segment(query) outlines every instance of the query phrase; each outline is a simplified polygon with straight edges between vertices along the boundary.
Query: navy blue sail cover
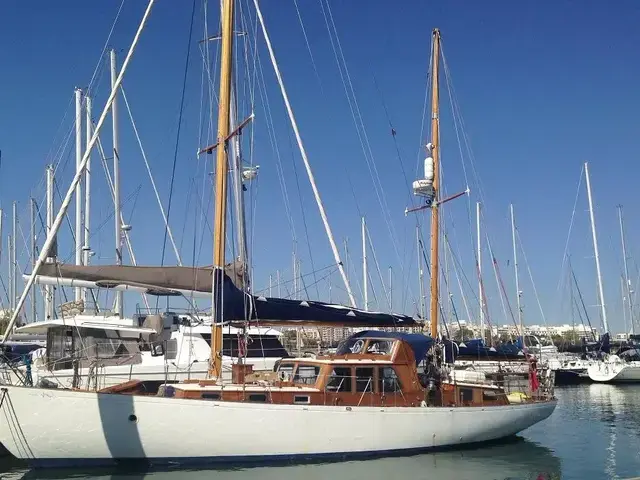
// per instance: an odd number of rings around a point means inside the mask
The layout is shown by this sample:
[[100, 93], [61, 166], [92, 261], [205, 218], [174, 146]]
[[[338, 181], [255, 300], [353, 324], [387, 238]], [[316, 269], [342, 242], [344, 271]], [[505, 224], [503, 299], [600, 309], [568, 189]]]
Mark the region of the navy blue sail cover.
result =
[[237, 288], [226, 274], [224, 280], [222, 318], [226, 321], [241, 321], [246, 320], [258, 322], [264, 325], [308, 324], [319, 326], [371, 327], [398, 327], [417, 326], [421, 324], [411, 317], [405, 315], [370, 312], [345, 306], [313, 301], [306, 301], [266, 297], [249, 295]]

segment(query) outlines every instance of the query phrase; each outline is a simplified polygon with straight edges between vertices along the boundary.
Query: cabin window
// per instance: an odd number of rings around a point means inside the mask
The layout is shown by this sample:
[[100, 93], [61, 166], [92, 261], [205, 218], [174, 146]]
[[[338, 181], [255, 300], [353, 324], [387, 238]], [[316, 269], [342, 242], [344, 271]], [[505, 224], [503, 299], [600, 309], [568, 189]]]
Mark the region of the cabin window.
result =
[[169, 360], [175, 360], [177, 357], [178, 350], [178, 346], [177, 339], [170, 339], [166, 341], [165, 349], [166, 347], [165, 353], [166, 359]]
[[293, 374], [294, 368], [294, 364], [286, 363], [281, 363], [278, 367], [278, 378], [282, 381], [291, 381]]
[[[283, 358], [289, 358], [290, 356], [277, 336], [273, 335], [250, 335], [247, 342], [246, 353], [246, 358], [264, 358], [268, 357]], [[234, 334], [223, 333], [223, 337], [222, 354], [225, 356], [238, 357], [239, 353], [238, 336]], [[211, 333], [202, 333], [201, 336], [210, 346], [211, 343]]]
[[365, 344], [365, 340], [361, 338], [348, 338], [339, 344], [335, 354], [342, 355], [356, 353], [361, 353], [363, 348]]
[[46, 349], [47, 361], [49, 368], [53, 370], [64, 369], [70, 369], [74, 367], [72, 361], [74, 354], [75, 346], [74, 338], [71, 327], [61, 326], [48, 328], [47, 335], [47, 345]]
[[138, 343], [138, 347], [140, 352], [146, 352], [151, 351], [151, 349], [150, 344], [146, 341], [144, 341], [142, 337], [141, 335], [137, 342]]
[[463, 403], [471, 403], [473, 400], [473, 390], [469, 388], [460, 388], [459, 392], [460, 400]]
[[483, 401], [487, 401], [492, 402], [496, 401], [497, 397], [497, 393], [495, 391], [489, 390], [483, 390]]
[[401, 386], [399, 380], [395, 371], [392, 367], [379, 367], [378, 386], [378, 391], [381, 393], [395, 393], [401, 391]]
[[163, 356], [164, 354], [164, 349], [163, 342], [153, 342], [151, 345], [151, 355], [154, 356]]
[[117, 331], [104, 330], [97, 328], [82, 328], [76, 330], [73, 335], [77, 334], [81, 339], [80, 343], [84, 351], [80, 356], [87, 358], [91, 358], [96, 357], [102, 359], [121, 358], [130, 358], [139, 351], [136, 338], [121, 337], [121, 333]]
[[294, 398], [294, 404], [310, 404], [310, 397], [307, 395], [295, 395]]
[[389, 340], [381, 340], [373, 339], [369, 341], [366, 353], [370, 354], [385, 355], [390, 355], [394, 342]]
[[209, 392], [207, 393], [202, 393], [201, 398], [207, 400], [220, 400], [221, 397], [219, 392], [213, 393]]
[[122, 332], [95, 328], [72, 328], [63, 326], [50, 328], [47, 334], [47, 361], [51, 369], [55, 370], [72, 368], [74, 358], [81, 362], [81, 367], [87, 364], [87, 360], [92, 362], [99, 358], [101, 363], [108, 364], [139, 363], [139, 350], [136, 338], [126, 337], [121, 337]]
[[344, 392], [351, 393], [352, 389], [351, 368], [347, 367], [334, 367], [328, 381], [326, 389], [333, 392]]
[[355, 369], [356, 375], [356, 392], [373, 392], [373, 384], [374, 368], [366, 367], [358, 367]]
[[267, 395], [265, 394], [250, 394], [248, 397], [248, 401], [253, 402], [258, 402], [263, 403], [267, 401]]
[[300, 383], [308, 385], [313, 385], [315, 384], [320, 371], [320, 367], [311, 365], [301, 365], [299, 364], [294, 377], [293, 382], [296, 383]]

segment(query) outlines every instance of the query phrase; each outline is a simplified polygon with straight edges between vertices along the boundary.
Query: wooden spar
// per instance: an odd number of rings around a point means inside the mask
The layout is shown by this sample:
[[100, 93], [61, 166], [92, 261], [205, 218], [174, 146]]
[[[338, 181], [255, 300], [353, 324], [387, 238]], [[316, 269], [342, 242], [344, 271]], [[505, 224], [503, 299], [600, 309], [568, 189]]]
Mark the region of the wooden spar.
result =
[[420, 211], [433, 206], [434, 205], [439, 206], [450, 201], [458, 198], [466, 194], [469, 194], [470, 190], [467, 188], [466, 190], [450, 196], [440, 201], [434, 202], [430, 205], [420, 205], [416, 207], [408, 208], [405, 209], [405, 215], [409, 213], [414, 213], [412, 212]]
[[431, 264], [430, 295], [430, 332], [433, 339], [437, 337], [439, 299], [439, 209], [438, 203], [439, 193], [439, 66], [440, 44], [440, 33], [439, 29], [434, 29], [433, 34], [433, 47], [432, 70], [431, 74], [432, 80], [432, 95], [431, 138], [431, 155], [433, 159], [434, 176], [433, 177], [433, 186], [435, 193], [434, 201], [432, 206], [431, 227], [431, 250], [430, 254]]
[[221, 36], [222, 40], [221, 55], [221, 67], [219, 93], [218, 130], [217, 140], [223, 147], [216, 150], [215, 212], [214, 223], [214, 249], [213, 256], [214, 262], [212, 290], [212, 318], [211, 351], [209, 369], [209, 377], [221, 378], [222, 372], [222, 358], [221, 354], [222, 346], [222, 297], [224, 277], [226, 222], [227, 184], [228, 168], [227, 141], [229, 136], [230, 120], [231, 85], [233, 46], [234, 0], [223, 0], [221, 9], [222, 25]]
[[[216, 34], [208, 37], [199, 41], [198, 43], [201, 44], [210, 41], [218, 40], [222, 39], [220, 34]], [[246, 32], [240, 31], [235, 31], [234, 34], [236, 36], [246, 36], [247, 34]]]
[[224, 140], [216, 142], [216, 143], [203, 148], [199, 150], [198, 155], [203, 153], [212, 154], [213, 150], [217, 149], [217, 148], [221, 143], [226, 145], [227, 142], [236, 135], [240, 135], [242, 133], [242, 129], [251, 121], [255, 118], [253, 113], [248, 117], [239, 125], [224, 138]]

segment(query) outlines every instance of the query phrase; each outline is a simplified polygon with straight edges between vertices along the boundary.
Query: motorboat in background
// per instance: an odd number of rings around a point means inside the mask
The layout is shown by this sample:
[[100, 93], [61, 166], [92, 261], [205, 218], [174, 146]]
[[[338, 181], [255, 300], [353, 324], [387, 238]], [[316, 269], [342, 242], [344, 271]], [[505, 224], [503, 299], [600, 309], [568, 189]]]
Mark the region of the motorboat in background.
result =
[[584, 383], [589, 383], [594, 381], [588, 371], [591, 367], [595, 365], [607, 356], [611, 350], [610, 338], [608, 333], [604, 333], [598, 342], [583, 342], [581, 349], [576, 352], [581, 354], [580, 356], [565, 353], [553, 358], [549, 359], [548, 365], [555, 373], [555, 384], [559, 386], [562, 385], [570, 385]]
[[547, 366], [555, 372], [555, 386], [570, 385], [592, 382], [586, 370], [596, 361], [587, 357], [582, 358], [571, 356], [563, 358], [558, 357], [550, 359]]
[[[153, 392], [162, 384], [194, 379], [205, 379], [208, 371], [211, 348], [211, 331], [210, 320], [168, 312], [161, 315], [136, 314], [131, 319], [114, 316], [79, 315], [69, 318], [36, 322], [18, 328], [16, 332], [46, 335], [46, 347], [33, 351], [32, 361], [29, 367], [33, 385], [47, 384], [65, 388], [104, 388], [134, 379], [143, 381], [148, 391]], [[229, 325], [224, 328], [222, 351], [223, 379], [231, 381], [231, 367], [240, 357], [256, 371], [272, 371], [277, 361], [290, 356], [280, 341], [282, 333], [272, 328], [250, 327], [246, 332]], [[24, 377], [28, 368], [24, 365], [20, 368]], [[20, 379], [15, 377], [12, 383], [18, 383]]]

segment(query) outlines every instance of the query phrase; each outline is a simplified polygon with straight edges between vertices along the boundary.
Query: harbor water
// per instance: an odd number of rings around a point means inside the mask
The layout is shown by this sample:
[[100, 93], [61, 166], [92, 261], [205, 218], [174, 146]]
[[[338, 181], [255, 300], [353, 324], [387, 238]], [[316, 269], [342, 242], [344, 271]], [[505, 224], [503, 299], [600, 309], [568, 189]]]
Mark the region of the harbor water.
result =
[[[640, 476], [640, 385], [612, 385], [599, 384], [557, 388], [556, 392], [560, 404], [550, 418], [514, 438], [481, 447], [419, 455], [368, 460], [297, 465], [293, 464], [263, 467], [245, 467], [190, 470], [167, 469], [151, 471], [103, 470], [30, 470], [17, 461], [5, 457], [0, 465], [0, 479], [31, 479], [50, 478], [99, 479], [192, 480], [208, 478], [219, 480], [291, 480], [295, 479], [314, 480], [337, 478], [341, 480], [406, 478], [448, 480], [487, 479], [503, 480], [602, 479], [628, 479]], [[224, 441], [225, 432], [220, 432], [220, 441]], [[206, 428], [205, 424], [196, 428]]]

